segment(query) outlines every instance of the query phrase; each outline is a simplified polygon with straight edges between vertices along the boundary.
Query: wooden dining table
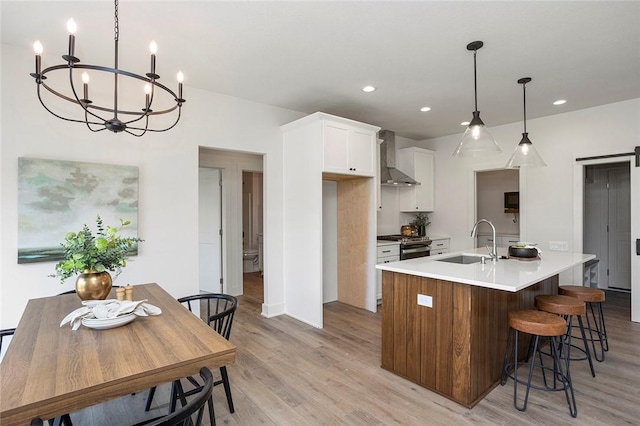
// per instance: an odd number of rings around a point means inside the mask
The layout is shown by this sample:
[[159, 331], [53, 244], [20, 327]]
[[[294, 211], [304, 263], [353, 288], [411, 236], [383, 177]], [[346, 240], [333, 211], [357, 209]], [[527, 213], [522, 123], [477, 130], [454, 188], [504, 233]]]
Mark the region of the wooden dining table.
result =
[[173, 298], [156, 283], [134, 285], [133, 300], [145, 300], [163, 310], [161, 315], [136, 318], [133, 322], [117, 328], [101, 330], [82, 326], [75, 331], [68, 325], [60, 327], [61, 320], [69, 313], [82, 306], [77, 294], [62, 295], [29, 300], [12, 340], [0, 365], [0, 422], [1, 426], [28, 425], [33, 418], [50, 419], [119, 397], [191, 375], [197, 375], [201, 367], [218, 368], [235, 362], [236, 350], [234, 346]]

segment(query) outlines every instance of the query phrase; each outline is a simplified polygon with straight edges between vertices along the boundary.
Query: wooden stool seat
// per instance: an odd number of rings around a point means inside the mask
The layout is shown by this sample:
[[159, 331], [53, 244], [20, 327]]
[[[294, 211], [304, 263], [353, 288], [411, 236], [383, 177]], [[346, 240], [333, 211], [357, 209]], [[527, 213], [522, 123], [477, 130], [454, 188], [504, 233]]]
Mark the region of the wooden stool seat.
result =
[[595, 288], [579, 286], [571, 285], [565, 286], [559, 286], [559, 294], [574, 297], [584, 302], [605, 302], [605, 291]]
[[586, 311], [585, 302], [573, 297], [561, 295], [539, 295], [535, 297], [535, 306], [540, 310], [554, 314], [565, 315], [584, 315]]
[[519, 311], [513, 311], [508, 313], [508, 318], [510, 327], [519, 331], [534, 335], [543, 336], [560, 336], [565, 334], [567, 326], [565, 320], [558, 316], [550, 313], [534, 310], [521, 310]]

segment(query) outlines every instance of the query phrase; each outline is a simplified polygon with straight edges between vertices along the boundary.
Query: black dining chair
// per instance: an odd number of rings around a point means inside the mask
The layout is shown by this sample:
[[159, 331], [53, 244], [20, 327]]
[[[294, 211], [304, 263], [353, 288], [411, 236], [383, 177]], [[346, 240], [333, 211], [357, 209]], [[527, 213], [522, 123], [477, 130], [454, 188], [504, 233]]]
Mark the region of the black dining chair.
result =
[[[211, 372], [208, 368], [204, 367], [200, 369], [200, 376], [204, 383], [200, 387], [195, 398], [185, 405], [176, 411], [165, 416], [159, 417], [136, 424], [135, 426], [149, 425], [150, 426], [185, 426], [190, 425], [197, 426], [201, 426], [204, 416], [204, 406], [208, 403], [210, 413], [213, 407], [212, 392], [214, 385], [214, 380]], [[192, 415], [197, 414], [197, 418], [194, 420]]]
[[[192, 313], [196, 304], [199, 306], [200, 318], [227, 340], [229, 340], [233, 322], [234, 315], [238, 305], [237, 299], [233, 296], [222, 294], [198, 294], [177, 299], [179, 302], [185, 305]], [[195, 387], [187, 391], [183, 391], [182, 385], [178, 379], [172, 386], [177, 388], [177, 392], [171, 391], [170, 412], [175, 410], [177, 401], [180, 400], [182, 405], [186, 404], [186, 397], [193, 395], [199, 392], [202, 385], [198, 383], [196, 379], [191, 376], [186, 379]], [[224, 388], [230, 413], [235, 412], [226, 366], [221, 366], [220, 371], [221, 379], [214, 382], [214, 386], [222, 384]], [[150, 389], [145, 409], [145, 411], [149, 411], [155, 392], [155, 387]], [[214, 408], [212, 403], [209, 409], [210, 413], [210, 421], [212, 425], [215, 424]]]

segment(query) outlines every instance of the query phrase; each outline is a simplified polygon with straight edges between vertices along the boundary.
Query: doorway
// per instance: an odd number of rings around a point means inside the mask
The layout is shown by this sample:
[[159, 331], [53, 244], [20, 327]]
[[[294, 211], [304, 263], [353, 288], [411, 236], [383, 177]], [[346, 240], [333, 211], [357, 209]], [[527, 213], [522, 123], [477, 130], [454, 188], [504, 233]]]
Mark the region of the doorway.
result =
[[[263, 220], [262, 216], [263, 192], [263, 177], [262, 172], [257, 172], [242, 170], [242, 273], [243, 293], [246, 294], [248, 289], [257, 298], [258, 291], [263, 291], [262, 285], [263, 267], [264, 246], [263, 241]], [[259, 289], [252, 289], [258, 284]]]
[[[520, 241], [520, 209], [505, 209], [504, 198], [506, 193], [520, 193], [519, 170], [515, 169], [500, 169], [496, 170], [476, 171], [476, 214], [475, 221], [483, 218], [492, 222], [496, 229], [496, 246], [507, 246]], [[475, 247], [483, 247], [493, 244], [491, 230], [487, 227], [481, 227], [478, 231]]]
[[[221, 211], [221, 254], [219, 258], [222, 262], [223, 282], [222, 289], [224, 293], [236, 296], [243, 294], [243, 214], [243, 173], [247, 171], [260, 173], [261, 182], [257, 185], [263, 194], [266, 183], [262, 176], [264, 165], [264, 156], [242, 152], [229, 151], [200, 147], [199, 152], [199, 168], [219, 169], [222, 183], [221, 192], [221, 198], [204, 196], [200, 198], [199, 204], [214, 203]], [[260, 214], [256, 222], [261, 230], [264, 216]], [[264, 285], [268, 287], [268, 277], [265, 273], [264, 280]], [[268, 296], [266, 289], [263, 293]], [[259, 205], [262, 209], [262, 200]]]
[[588, 165], [584, 165], [584, 195], [583, 252], [595, 254], [599, 260], [598, 288], [625, 291], [631, 291], [631, 215], [630, 166], [629, 162]]

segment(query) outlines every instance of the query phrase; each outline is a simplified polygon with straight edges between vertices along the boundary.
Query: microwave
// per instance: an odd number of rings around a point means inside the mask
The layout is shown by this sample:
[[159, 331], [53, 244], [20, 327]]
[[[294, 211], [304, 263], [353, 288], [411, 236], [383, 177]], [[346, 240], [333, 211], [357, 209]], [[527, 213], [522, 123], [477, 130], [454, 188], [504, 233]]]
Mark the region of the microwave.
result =
[[511, 210], [515, 209], [518, 210], [519, 208], [519, 192], [505, 192], [504, 195], [504, 209], [508, 209]]

